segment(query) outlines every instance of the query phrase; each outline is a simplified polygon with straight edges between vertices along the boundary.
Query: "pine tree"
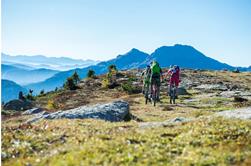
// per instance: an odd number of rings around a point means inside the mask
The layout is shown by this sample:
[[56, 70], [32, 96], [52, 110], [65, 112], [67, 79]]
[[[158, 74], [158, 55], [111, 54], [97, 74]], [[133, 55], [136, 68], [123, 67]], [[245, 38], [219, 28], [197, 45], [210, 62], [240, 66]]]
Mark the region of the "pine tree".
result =
[[80, 78], [77, 72], [76, 73], [76, 70], [72, 76], [73, 81], [76, 86], [80, 81]]
[[87, 76], [88, 78], [92, 78], [95, 77], [95, 71], [91, 69], [89, 70], [88, 71]]
[[76, 90], [77, 88], [77, 87], [74, 81], [73, 77], [68, 77], [64, 85], [64, 88], [71, 90]]

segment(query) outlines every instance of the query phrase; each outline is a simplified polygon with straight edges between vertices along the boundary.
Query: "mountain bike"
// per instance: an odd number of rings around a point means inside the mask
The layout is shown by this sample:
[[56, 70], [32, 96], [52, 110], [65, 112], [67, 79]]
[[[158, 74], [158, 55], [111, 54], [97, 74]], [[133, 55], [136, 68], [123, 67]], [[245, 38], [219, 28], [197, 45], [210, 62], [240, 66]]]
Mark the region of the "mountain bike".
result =
[[176, 87], [174, 83], [172, 83], [171, 85], [170, 83], [169, 89], [170, 103], [171, 104], [175, 104], [176, 94]]

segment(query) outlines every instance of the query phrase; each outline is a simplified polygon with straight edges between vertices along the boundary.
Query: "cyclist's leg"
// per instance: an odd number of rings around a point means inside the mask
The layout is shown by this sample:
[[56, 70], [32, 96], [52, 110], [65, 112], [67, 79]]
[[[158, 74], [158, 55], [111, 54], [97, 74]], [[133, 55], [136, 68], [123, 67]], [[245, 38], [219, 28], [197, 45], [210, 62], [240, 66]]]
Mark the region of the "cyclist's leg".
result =
[[154, 79], [151, 75], [150, 82], [150, 92], [149, 92], [151, 95], [152, 98], [153, 87], [153, 83]]
[[143, 81], [142, 93], [144, 94], [145, 90], [145, 81]]
[[172, 91], [171, 93], [172, 90], [173, 80], [174, 79], [170, 78], [169, 85], [169, 96], [171, 96]]
[[158, 76], [158, 78], [156, 79], [157, 83], [156, 81], [157, 85], [157, 100], [160, 100], [160, 76]]
[[179, 80], [177, 78], [175, 81], [175, 94], [176, 98], [178, 98], [178, 94], [177, 93], [179, 84]]

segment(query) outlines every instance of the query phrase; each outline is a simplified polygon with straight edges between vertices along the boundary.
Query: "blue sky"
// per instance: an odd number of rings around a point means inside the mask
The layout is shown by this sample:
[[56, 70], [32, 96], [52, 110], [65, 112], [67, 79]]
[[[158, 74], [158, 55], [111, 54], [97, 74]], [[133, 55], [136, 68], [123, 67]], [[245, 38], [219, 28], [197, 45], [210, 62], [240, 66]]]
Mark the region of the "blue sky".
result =
[[177, 43], [191, 45], [202, 52], [206, 55], [221, 61], [232, 65], [247, 66], [251, 65], [251, 0], [101, 0], [2, 0], [2, 52], [14, 55], [23, 54], [29, 55], [64, 56], [84, 59], [107, 60], [113, 58], [119, 54], [124, 54], [132, 48], [137, 48], [148, 53], [152, 53], [157, 48], [164, 45], [173, 45]]

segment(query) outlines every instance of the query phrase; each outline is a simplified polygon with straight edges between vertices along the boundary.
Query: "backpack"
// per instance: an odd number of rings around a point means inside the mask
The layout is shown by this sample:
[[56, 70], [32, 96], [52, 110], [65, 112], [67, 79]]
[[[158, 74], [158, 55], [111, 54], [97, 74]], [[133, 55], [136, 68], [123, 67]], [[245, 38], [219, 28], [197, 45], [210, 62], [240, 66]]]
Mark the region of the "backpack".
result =
[[157, 63], [153, 63], [151, 67], [151, 70], [152, 74], [160, 74], [161, 70], [158, 64]]

